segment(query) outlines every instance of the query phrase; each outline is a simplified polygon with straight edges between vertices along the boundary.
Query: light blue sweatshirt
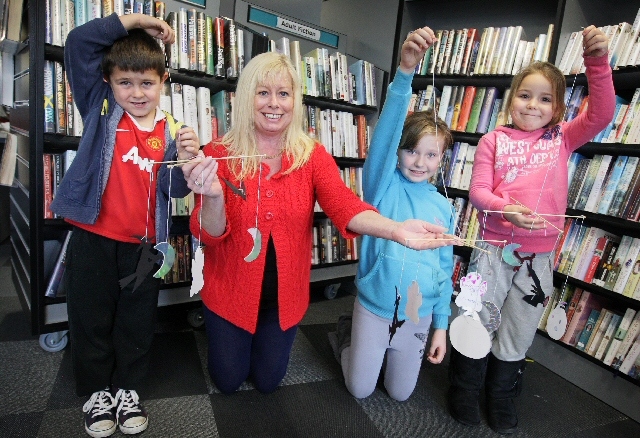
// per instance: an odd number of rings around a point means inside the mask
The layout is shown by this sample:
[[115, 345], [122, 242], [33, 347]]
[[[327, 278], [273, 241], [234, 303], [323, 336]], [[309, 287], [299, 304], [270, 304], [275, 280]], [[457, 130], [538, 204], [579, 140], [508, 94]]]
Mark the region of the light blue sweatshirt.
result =
[[[452, 291], [453, 255], [452, 245], [432, 250], [416, 251], [389, 240], [363, 235], [356, 283], [358, 288], [358, 299], [366, 309], [383, 318], [394, 319], [396, 292], [401, 296], [397, 317], [399, 321], [409, 319], [405, 312], [409, 286], [416, 280], [422, 297], [422, 302], [418, 310], [418, 316], [422, 318], [432, 314], [432, 327], [438, 329], [447, 329]], [[365, 200], [377, 208], [382, 215], [401, 222], [407, 219], [420, 219], [446, 227], [453, 233], [452, 207], [445, 197], [438, 193], [435, 186], [427, 182], [415, 183], [406, 179], [397, 168], [397, 151], [411, 95], [411, 85], [413, 74], [407, 74], [398, 69], [393, 83], [389, 86], [383, 110], [375, 128], [363, 172], [363, 187]]]

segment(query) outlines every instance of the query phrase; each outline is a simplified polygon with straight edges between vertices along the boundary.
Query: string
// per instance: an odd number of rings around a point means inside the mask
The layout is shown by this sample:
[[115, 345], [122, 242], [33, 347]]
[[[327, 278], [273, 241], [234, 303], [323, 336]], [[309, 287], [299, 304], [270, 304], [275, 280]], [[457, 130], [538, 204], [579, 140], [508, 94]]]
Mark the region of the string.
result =
[[149, 172], [149, 185], [148, 189], [147, 210], [147, 214], [145, 228], [145, 238], [147, 241], [149, 240], [148, 231], [149, 226], [150, 212], [151, 188], [153, 180], [153, 171]]
[[172, 212], [171, 211], [171, 194], [172, 174], [173, 172], [169, 169], [168, 174], [169, 172], [169, 184], [167, 202], [166, 228], [166, 238], [168, 242], [170, 228], [169, 225], [169, 219]]
[[259, 205], [260, 201], [261, 183], [262, 166], [262, 162], [260, 162], [259, 170], [258, 175], [259, 176], [258, 181], [257, 195], [256, 210], [255, 226], [256, 230], [258, 229], [258, 225]]
[[[188, 159], [184, 160], [180, 160], [158, 161], [151, 161], [152, 164], [167, 164], [169, 168], [183, 165], [189, 163], [199, 163], [203, 161], [199, 159]], [[254, 157], [265, 158], [269, 157], [265, 154], [258, 154], [256, 155], [243, 155], [231, 156], [219, 157], [215, 158], [216, 161], [221, 160], [226, 160], [250, 158]]]
[[[580, 218], [584, 219], [587, 217], [584, 215], [569, 215], [561, 214], [541, 213], [537, 213], [538, 216], [562, 217], [569, 218]], [[499, 210], [484, 210], [484, 213], [497, 213], [506, 214], [521, 215], [524, 213], [518, 212], [514, 212]]]

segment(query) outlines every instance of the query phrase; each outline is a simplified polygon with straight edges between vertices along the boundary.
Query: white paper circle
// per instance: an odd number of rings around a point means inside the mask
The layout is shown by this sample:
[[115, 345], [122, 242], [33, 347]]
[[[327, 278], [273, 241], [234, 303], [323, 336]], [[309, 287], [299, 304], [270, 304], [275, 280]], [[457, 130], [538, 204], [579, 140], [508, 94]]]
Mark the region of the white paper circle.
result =
[[461, 315], [454, 319], [450, 326], [449, 335], [452, 346], [459, 352], [465, 356], [474, 359], [479, 359], [483, 358], [489, 353], [491, 346], [491, 342], [489, 334], [481, 322], [476, 320], [469, 316]]
[[567, 324], [567, 320], [565, 310], [559, 306], [552, 310], [547, 320], [546, 329], [547, 332], [550, 337], [555, 340], [559, 340], [565, 333]]

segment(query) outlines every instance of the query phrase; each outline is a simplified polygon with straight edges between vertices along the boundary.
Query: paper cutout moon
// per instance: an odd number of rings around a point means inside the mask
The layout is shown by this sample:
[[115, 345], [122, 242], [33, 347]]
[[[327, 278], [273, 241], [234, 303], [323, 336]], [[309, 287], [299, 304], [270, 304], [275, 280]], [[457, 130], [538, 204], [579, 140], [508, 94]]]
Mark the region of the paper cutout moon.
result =
[[503, 260], [508, 264], [512, 266], [520, 266], [523, 264], [514, 256], [514, 251], [521, 247], [521, 245], [516, 243], [512, 243], [507, 245], [503, 248], [502, 255]]
[[450, 326], [449, 334], [452, 346], [458, 351], [465, 356], [474, 359], [479, 359], [483, 358], [489, 353], [491, 346], [491, 342], [489, 334], [481, 322], [469, 316], [461, 315], [454, 319]]
[[484, 326], [488, 333], [491, 333], [497, 330], [501, 322], [501, 314], [496, 304], [490, 301], [482, 301], [482, 303], [489, 313], [489, 320]]
[[560, 304], [555, 309], [551, 311], [547, 320], [546, 329], [547, 332], [550, 337], [555, 340], [559, 340], [565, 333], [567, 324], [567, 320], [565, 310]]
[[258, 256], [260, 252], [262, 244], [261, 242], [262, 240], [260, 230], [254, 227], [253, 227], [248, 229], [249, 234], [252, 236], [254, 243], [253, 247], [251, 251], [244, 259], [245, 261], [250, 262], [254, 261]]
[[161, 267], [154, 273], [153, 277], [157, 278], [161, 278], [165, 276], [171, 269], [174, 263], [175, 259], [175, 251], [173, 247], [167, 242], [160, 242], [153, 247], [163, 254], [163, 258]]
[[190, 296], [192, 297], [201, 291], [204, 284], [203, 268], [204, 266], [204, 257], [203, 248], [199, 245], [194, 253], [194, 257], [192, 261], [191, 271], [192, 273], [192, 279], [190, 291]]

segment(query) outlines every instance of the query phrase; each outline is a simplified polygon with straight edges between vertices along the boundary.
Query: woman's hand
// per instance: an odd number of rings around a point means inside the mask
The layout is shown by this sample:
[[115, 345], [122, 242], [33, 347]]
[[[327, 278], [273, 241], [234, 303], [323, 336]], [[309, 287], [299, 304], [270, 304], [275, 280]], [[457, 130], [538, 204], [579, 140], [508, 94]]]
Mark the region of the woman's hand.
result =
[[400, 223], [396, 223], [399, 225], [391, 232], [392, 240], [409, 248], [417, 250], [432, 249], [445, 246], [452, 245], [455, 241], [449, 237], [445, 236], [446, 228], [422, 220], [414, 219], [410, 219]]
[[182, 171], [189, 188], [196, 194], [200, 194], [212, 198], [218, 198], [222, 196], [222, 188], [217, 175], [218, 166], [218, 162], [211, 157], [205, 157], [203, 152], [199, 151], [197, 155], [191, 162], [187, 163], [182, 166]]
[[401, 54], [400, 69], [407, 73], [411, 73], [423, 58], [426, 51], [435, 41], [437, 41], [434, 33], [430, 28], [425, 26], [414, 31], [409, 34], [403, 44], [401, 50]]

